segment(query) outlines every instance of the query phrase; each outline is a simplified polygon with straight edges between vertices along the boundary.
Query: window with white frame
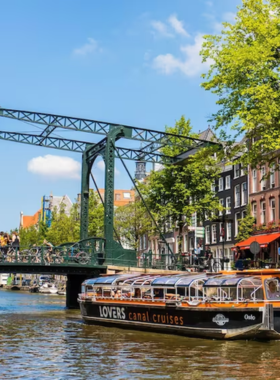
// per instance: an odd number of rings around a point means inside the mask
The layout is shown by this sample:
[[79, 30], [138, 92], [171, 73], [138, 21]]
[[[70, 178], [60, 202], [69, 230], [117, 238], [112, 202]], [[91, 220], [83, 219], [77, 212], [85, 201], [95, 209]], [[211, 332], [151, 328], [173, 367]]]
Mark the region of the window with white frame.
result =
[[187, 232], [185, 236], [184, 234], [184, 251], [187, 252], [188, 250], [188, 235]]
[[229, 175], [225, 177], [225, 189], [230, 189], [231, 185], [230, 180], [230, 178], [231, 180], [230, 175]]
[[252, 171], [252, 193], [258, 192], [257, 191], [257, 171], [258, 170], [254, 169]]
[[240, 217], [240, 213], [236, 213], [235, 216], [235, 236], [239, 235], [238, 234], [238, 230]]
[[235, 186], [234, 191], [235, 201], [234, 206], [236, 207], [240, 207], [240, 186], [239, 184]]
[[276, 219], [275, 201], [275, 198], [271, 198], [270, 201], [270, 221], [275, 221]]
[[225, 233], [223, 226], [223, 223], [218, 224], [220, 225], [219, 236], [220, 234], [220, 242], [223, 242]]
[[261, 169], [261, 190], [265, 190], [266, 186], [266, 181], [265, 176], [266, 172], [265, 170], [265, 166], [262, 166]]
[[275, 165], [274, 163], [270, 169], [270, 188], [274, 188], [275, 186]]
[[257, 202], [253, 202], [252, 205], [252, 214], [256, 221], [257, 219]]
[[231, 197], [227, 197], [226, 200], [226, 214], [230, 214], [231, 212]]
[[[223, 207], [224, 205], [224, 199], [219, 199], [220, 206]], [[222, 215], [223, 214], [223, 210], [219, 210], [219, 215]]]
[[221, 178], [223, 177], [219, 178], [218, 189], [219, 191], [223, 191], [223, 178]]
[[226, 227], [226, 237], [227, 241], [231, 240], [232, 238], [232, 224], [231, 222], [227, 222]]
[[245, 181], [243, 184], [242, 182], [241, 189], [242, 187], [241, 196], [241, 203], [242, 205], [246, 205], [247, 203], [247, 184]]
[[213, 224], [212, 227], [212, 243], [216, 243], [217, 241], [217, 229], [216, 224]]
[[205, 240], [206, 244], [210, 244], [211, 243], [210, 240], [210, 225], [207, 225], [205, 228]]
[[214, 192], [216, 191], [216, 186], [214, 181], [211, 185], [211, 191]]
[[240, 164], [235, 164], [234, 167], [234, 178], [238, 178], [240, 175]]
[[240, 176], [243, 176], [244, 174], [244, 169], [240, 164]]
[[260, 205], [261, 217], [261, 224], [265, 224], [266, 220], [266, 203], [265, 201], [261, 201]]

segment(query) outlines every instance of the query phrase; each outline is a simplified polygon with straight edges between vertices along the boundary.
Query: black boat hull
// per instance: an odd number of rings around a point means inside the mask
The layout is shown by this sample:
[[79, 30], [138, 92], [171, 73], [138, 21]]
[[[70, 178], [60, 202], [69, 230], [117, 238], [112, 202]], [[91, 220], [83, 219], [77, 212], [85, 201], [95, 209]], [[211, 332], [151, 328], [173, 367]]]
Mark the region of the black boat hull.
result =
[[[142, 330], [146, 330], [177, 334], [195, 337], [221, 339], [279, 339], [280, 335], [274, 330], [272, 308], [262, 307], [250, 308], [242, 307], [217, 308], [207, 307], [203, 308], [193, 307], [189, 308], [178, 305], [168, 305], [164, 306], [133, 304], [115, 304], [103, 302], [85, 301], [80, 301], [80, 308], [83, 319], [86, 323], [120, 327], [125, 328]], [[280, 309], [279, 311], [279, 328], [280, 326]]]

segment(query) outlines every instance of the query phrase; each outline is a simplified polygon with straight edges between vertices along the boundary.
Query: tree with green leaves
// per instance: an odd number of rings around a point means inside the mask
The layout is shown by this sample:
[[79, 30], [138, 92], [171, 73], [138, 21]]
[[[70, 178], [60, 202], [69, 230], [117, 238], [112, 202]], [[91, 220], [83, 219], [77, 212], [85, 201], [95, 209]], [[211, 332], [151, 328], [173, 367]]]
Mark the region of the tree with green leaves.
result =
[[252, 235], [253, 231], [253, 226], [255, 223], [255, 219], [251, 214], [251, 208], [249, 203], [246, 210], [246, 215], [244, 218], [240, 220], [238, 228], [238, 234], [236, 239], [238, 243], [247, 239]]
[[52, 218], [51, 225], [48, 230], [46, 238], [49, 241], [55, 246], [57, 246], [63, 243], [70, 242], [75, 242], [79, 240], [79, 235], [80, 223], [78, 209], [78, 205], [76, 204], [72, 206], [69, 217], [65, 211], [65, 204], [61, 203], [58, 210], [56, 206], [52, 212]]
[[114, 221], [114, 225], [117, 235], [115, 238], [117, 241], [119, 236], [122, 243], [132, 249], [136, 250], [140, 248], [139, 245], [140, 237], [144, 235], [152, 236], [154, 232], [151, 219], [147, 213], [147, 211], [140, 198], [136, 197], [135, 201], [131, 202], [126, 205], [118, 207], [115, 211]]
[[[249, 164], [254, 167], [268, 161], [272, 163], [279, 153], [275, 153], [280, 147], [280, 137], [279, 133], [280, 123], [280, 29], [279, 25], [280, 11], [280, 0], [243, 0], [233, 23], [223, 23], [222, 35], [206, 35], [201, 54], [204, 61], [210, 60], [211, 64], [208, 73], [203, 75], [204, 80], [202, 84], [203, 88], [210, 91], [216, 95], [218, 108], [217, 112], [212, 115], [212, 119], [216, 124], [216, 128], [221, 131], [221, 140], [227, 140], [233, 156], [241, 146], [234, 146], [233, 142], [245, 134], [249, 141], [254, 142], [249, 149], [244, 151], [241, 160], [245, 165]], [[226, 132], [229, 125], [232, 132]]]
[[[171, 221], [174, 228], [176, 223], [179, 229], [179, 234], [181, 237], [184, 226], [190, 226], [191, 218], [195, 212], [197, 216], [197, 220], [203, 222], [207, 216], [211, 219], [213, 211], [222, 209], [215, 194], [211, 190], [211, 186], [221, 172], [213, 155], [213, 148], [201, 148], [179, 164], [165, 164], [162, 170], [151, 172], [145, 183], [140, 186], [149, 208], [155, 216], [163, 231], [165, 223]], [[167, 127], [166, 131], [188, 137], [198, 137], [192, 133], [190, 121], [182, 117], [173, 128]], [[163, 153], [173, 156], [174, 150], [178, 155], [183, 151], [177, 151], [177, 146], [169, 146], [162, 149]]]
[[89, 229], [88, 227], [89, 235], [90, 237], [94, 236], [95, 237], [104, 237], [104, 207], [98, 196], [98, 194], [92, 190], [90, 190], [89, 201]]
[[38, 246], [41, 245], [46, 237], [48, 229], [47, 225], [43, 221], [39, 221], [38, 226], [31, 226], [27, 228], [20, 228], [19, 233], [20, 241], [20, 245], [22, 249], [26, 249], [34, 245]]

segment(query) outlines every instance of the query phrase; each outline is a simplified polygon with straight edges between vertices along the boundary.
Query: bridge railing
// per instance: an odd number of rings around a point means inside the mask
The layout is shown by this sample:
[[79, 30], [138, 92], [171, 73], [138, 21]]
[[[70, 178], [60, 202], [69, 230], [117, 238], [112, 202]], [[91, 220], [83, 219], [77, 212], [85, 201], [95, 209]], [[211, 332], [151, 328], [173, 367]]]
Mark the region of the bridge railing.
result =
[[59, 246], [53, 247], [46, 245], [42, 246], [22, 247], [18, 248], [10, 247], [0, 247], [0, 265], [10, 264], [19, 265], [54, 265], [65, 266], [74, 265], [80, 266], [97, 266], [104, 265], [105, 255], [105, 240], [101, 238], [90, 238], [75, 243], [71, 242], [62, 244]]
[[186, 265], [178, 254], [174, 254], [173, 256], [166, 254], [156, 254], [150, 251], [140, 254], [135, 257], [132, 255], [126, 255], [124, 254], [117, 257], [111, 258], [108, 261], [106, 258], [106, 264], [109, 265], [130, 267], [134, 267], [146, 269], [147, 268], [162, 270], [186, 270]]
[[183, 264], [176, 255], [162, 255], [154, 254], [150, 251], [137, 256], [135, 255], [135, 251], [131, 251], [127, 250], [126, 254], [121, 254], [112, 258], [106, 257], [105, 250], [105, 239], [99, 238], [90, 238], [77, 242], [68, 242], [55, 247], [46, 246], [19, 247], [21, 248], [5, 247], [0, 247], [0, 265], [22, 265], [31, 266], [35, 265], [70, 266], [86, 266], [90, 267], [111, 265], [116, 266], [133, 267], [144, 268], [182, 270]]

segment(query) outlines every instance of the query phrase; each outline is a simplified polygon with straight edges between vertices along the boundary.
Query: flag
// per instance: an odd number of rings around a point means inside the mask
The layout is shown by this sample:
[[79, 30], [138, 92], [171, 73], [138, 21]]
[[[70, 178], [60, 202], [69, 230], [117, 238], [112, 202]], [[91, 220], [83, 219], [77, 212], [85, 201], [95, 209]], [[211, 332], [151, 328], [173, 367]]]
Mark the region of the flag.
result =
[[224, 227], [221, 227], [220, 236], [224, 238], [225, 236], [225, 232]]

